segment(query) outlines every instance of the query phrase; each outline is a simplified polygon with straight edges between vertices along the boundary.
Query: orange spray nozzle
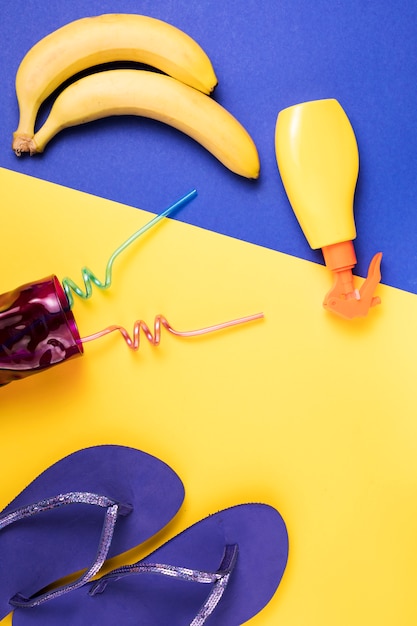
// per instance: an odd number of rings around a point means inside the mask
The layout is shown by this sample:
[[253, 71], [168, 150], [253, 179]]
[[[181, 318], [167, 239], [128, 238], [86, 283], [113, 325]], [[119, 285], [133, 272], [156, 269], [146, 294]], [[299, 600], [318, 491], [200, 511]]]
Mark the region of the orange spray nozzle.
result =
[[355, 288], [352, 269], [356, 264], [356, 256], [352, 240], [323, 247], [322, 251], [326, 265], [334, 274], [334, 282], [332, 287], [326, 295], [323, 304], [326, 309], [348, 319], [356, 317], [366, 316], [370, 308], [381, 303], [380, 297], [374, 296], [375, 290], [381, 279], [380, 267], [383, 253], [378, 253], [373, 257], [368, 270], [368, 274], [360, 289]]

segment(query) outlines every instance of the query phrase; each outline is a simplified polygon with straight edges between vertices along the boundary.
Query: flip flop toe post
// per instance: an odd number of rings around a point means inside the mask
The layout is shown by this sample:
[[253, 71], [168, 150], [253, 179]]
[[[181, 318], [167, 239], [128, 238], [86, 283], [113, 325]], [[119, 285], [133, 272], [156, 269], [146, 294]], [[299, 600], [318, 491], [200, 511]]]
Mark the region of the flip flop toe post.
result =
[[48, 468], [22, 491], [0, 514], [0, 620], [17, 606], [36, 606], [52, 596], [38, 592], [57, 580], [81, 570], [86, 570], [76, 583], [66, 585], [68, 591], [82, 585], [98, 572], [105, 559], [122, 553], [145, 541], [162, 529], [175, 515], [182, 503], [184, 496], [183, 484], [173, 470], [155, 457], [130, 447], [111, 445], [103, 445], [84, 449], [73, 453]]

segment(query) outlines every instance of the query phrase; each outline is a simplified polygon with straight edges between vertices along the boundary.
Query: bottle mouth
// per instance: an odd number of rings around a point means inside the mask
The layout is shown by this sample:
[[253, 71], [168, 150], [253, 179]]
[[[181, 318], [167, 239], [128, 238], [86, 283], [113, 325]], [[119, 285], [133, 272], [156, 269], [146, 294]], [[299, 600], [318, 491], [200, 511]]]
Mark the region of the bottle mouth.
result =
[[322, 247], [323, 256], [327, 267], [333, 271], [339, 271], [351, 269], [356, 265], [357, 261], [353, 243], [353, 241], [344, 241]]
[[74, 341], [78, 348], [81, 354], [84, 352], [83, 345], [76, 321], [71, 309], [68, 299], [64, 290], [60, 282], [56, 276], [53, 276], [52, 279], [55, 292], [58, 301], [60, 305], [61, 310]]

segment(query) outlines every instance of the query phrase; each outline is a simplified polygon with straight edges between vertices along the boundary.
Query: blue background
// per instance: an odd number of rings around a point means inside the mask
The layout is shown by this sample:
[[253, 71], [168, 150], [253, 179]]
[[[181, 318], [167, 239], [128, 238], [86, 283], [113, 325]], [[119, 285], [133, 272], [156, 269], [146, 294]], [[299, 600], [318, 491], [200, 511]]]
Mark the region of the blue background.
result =
[[[417, 257], [414, 234], [417, 230], [417, 3], [413, 0], [289, 0], [202, 2], [77, 0], [7, 1], [2, 5], [1, 36], [1, 85], [0, 166], [158, 213], [193, 187], [198, 190], [198, 198], [176, 215], [176, 219], [286, 253], [322, 263], [321, 251], [311, 251], [286, 198], [275, 161], [274, 130], [279, 110], [300, 102], [329, 97], [338, 99], [353, 125], [359, 146], [360, 172], [355, 200], [357, 274], [365, 275], [373, 254], [383, 251], [382, 282], [417, 294]], [[47, 147], [43, 155], [17, 158], [11, 150], [12, 134], [19, 122], [14, 82], [19, 63], [28, 49], [42, 37], [73, 19], [108, 12], [142, 13], [166, 20], [194, 37], [210, 56], [220, 82], [213, 97], [233, 113], [252, 135], [261, 156], [261, 175], [259, 181], [249, 181], [230, 172], [198, 144], [172, 128], [150, 120], [135, 118], [111, 118], [60, 133]]]

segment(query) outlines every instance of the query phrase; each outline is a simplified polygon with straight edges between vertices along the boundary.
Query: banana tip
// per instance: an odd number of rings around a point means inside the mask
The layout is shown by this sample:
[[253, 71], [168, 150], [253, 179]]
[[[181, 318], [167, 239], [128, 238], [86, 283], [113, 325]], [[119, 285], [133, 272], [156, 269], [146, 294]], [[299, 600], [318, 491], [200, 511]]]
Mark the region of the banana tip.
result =
[[218, 86], [218, 82], [217, 77], [216, 77], [212, 84], [212, 86], [209, 92], [209, 95], [213, 95], [216, 90], [217, 86]]
[[259, 162], [255, 165], [246, 173], [246, 177], [250, 179], [255, 180], [259, 179], [260, 173], [260, 164]]

